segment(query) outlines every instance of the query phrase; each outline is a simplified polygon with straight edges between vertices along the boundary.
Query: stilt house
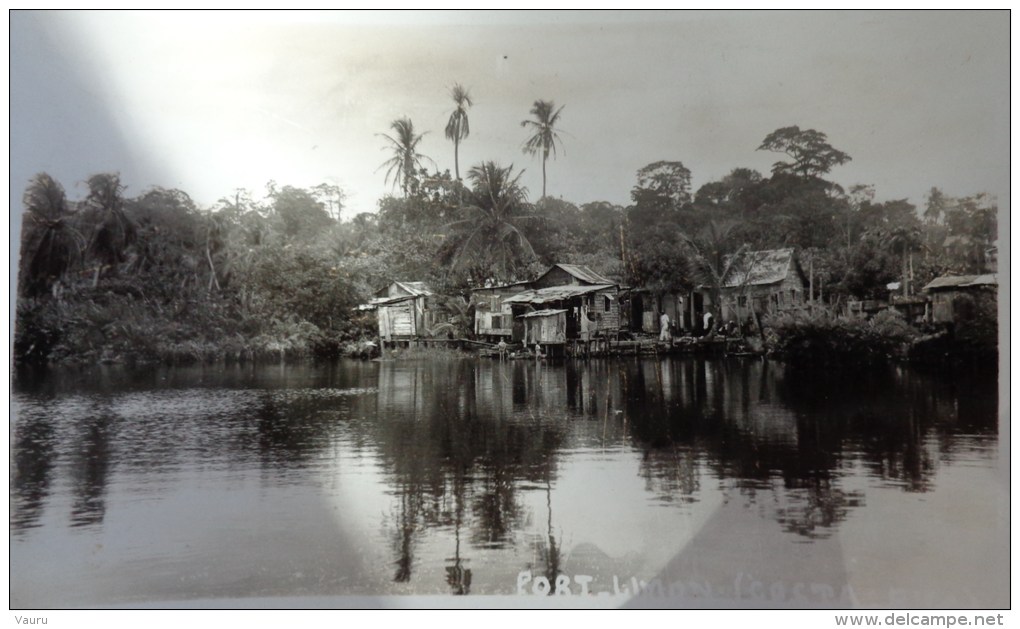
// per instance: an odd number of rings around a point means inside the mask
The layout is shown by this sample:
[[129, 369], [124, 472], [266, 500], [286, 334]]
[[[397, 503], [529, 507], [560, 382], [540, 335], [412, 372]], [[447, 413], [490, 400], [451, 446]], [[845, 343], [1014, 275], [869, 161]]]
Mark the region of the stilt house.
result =
[[429, 329], [434, 323], [434, 315], [429, 308], [433, 291], [423, 282], [404, 282], [396, 281], [376, 292], [375, 297], [367, 304], [366, 309], [375, 309], [377, 313], [379, 336], [382, 342], [410, 342], [425, 338]]
[[530, 284], [530, 288], [504, 299], [503, 304], [509, 304], [513, 317], [512, 341], [532, 344], [555, 345], [579, 341], [586, 342], [614, 337], [618, 334], [620, 323], [619, 287], [615, 282], [580, 265], [556, 264]]

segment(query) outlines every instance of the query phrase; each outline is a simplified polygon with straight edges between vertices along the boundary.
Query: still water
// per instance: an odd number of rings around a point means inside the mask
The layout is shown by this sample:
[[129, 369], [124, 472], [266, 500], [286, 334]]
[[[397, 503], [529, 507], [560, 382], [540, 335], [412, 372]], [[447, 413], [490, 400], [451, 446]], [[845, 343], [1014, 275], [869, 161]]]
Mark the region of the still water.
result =
[[387, 604], [392, 596], [513, 596], [515, 604], [543, 604], [550, 595], [604, 604], [781, 607], [1008, 607], [1009, 601], [1008, 453], [1000, 446], [996, 377], [921, 373], [900, 366], [860, 373], [805, 371], [762, 360], [675, 357], [562, 363], [474, 360], [339, 362], [325, 365], [129, 370], [121, 367], [18, 375], [12, 400], [10, 516], [11, 607], [194, 606]]

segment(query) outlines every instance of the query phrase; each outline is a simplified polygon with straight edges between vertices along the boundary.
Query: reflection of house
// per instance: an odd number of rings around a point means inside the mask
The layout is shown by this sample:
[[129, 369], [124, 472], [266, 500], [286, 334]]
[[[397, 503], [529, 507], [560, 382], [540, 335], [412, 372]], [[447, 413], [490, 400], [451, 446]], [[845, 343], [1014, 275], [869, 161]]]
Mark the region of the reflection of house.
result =
[[583, 266], [563, 264], [556, 264], [530, 284], [532, 288], [504, 298], [501, 304], [508, 305], [514, 317], [512, 333], [513, 342], [524, 342], [527, 333], [529, 343], [534, 343], [533, 336], [542, 344], [558, 344], [576, 341], [587, 341], [614, 336], [619, 332], [620, 321], [619, 288], [617, 284]]
[[948, 276], [937, 278], [925, 286], [923, 290], [929, 294], [931, 299], [931, 320], [936, 323], [947, 323], [970, 318], [963, 310], [967, 308], [972, 308], [976, 300], [997, 300], [997, 275], [993, 274], [984, 275]]
[[735, 319], [741, 322], [753, 312], [760, 314], [771, 313], [803, 307], [806, 301], [807, 279], [792, 249], [782, 249], [744, 252], [735, 260], [727, 260], [728, 271], [721, 284], [721, 313], [724, 320]]
[[475, 307], [474, 333], [480, 338], [489, 341], [508, 340], [512, 337], [513, 315], [510, 304], [504, 302], [505, 298], [528, 290], [530, 286], [530, 282], [518, 282], [513, 284], [473, 289], [471, 300]]
[[380, 339], [384, 342], [409, 341], [424, 338], [432, 325], [434, 316], [429, 309], [429, 298], [434, 294], [424, 282], [402, 282], [396, 281], [378, 291], [367, 307], [376, 309]]

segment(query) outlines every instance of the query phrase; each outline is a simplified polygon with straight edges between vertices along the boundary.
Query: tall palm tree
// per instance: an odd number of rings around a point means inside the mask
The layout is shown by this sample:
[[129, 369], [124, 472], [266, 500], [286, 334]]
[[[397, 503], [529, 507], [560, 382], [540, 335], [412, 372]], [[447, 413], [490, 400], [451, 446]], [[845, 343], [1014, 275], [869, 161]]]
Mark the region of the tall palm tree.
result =
[[470, 169], [467, 176], [472, 185], [469, 203], [462, 209], [468, 213], [466, 217], [447, 225], [447, 229], [452, 232], [454, 247], [447, 252], [451, 270], [473, 267], [488, 275], [477, 279], [510, 280], [524, 263], [536, 254], [523, 229], [526, 223], [541, 219], [530, 212], [526, 188], [520, 185], [521, 172], [513, 175], [513, 166], [503, 168], [490, 161]]
[[532, 120], [523, 120], [520, 125], [533, 131], [533, 135], [525, 142], [523, 150], [526, 154], [534, 155], [541, 151], [542, 157], [542, 168], [543, 182], [542, 197], [546, 197], [546, 163], [550, 153], [555, 157], [557, 144], [562, 145], [562, 141], [555, 130], [555, 126], [559, 119], [563, 106], [557, 110], [553, 101], [536, 100], [530, 112], [536, 118]]
[[473, 104], [467, 89], [459, 84], [455, 84], [450, 92], [456, 106], [449, 119], [445, 131], [445, 136], [455, 144], [455, 172], [456, 180], [460, 182], [459, 167], [459, 145], [460, 141], [467, 138], [470, 132], [467, 111]]
[[886, 231], [881, 235], [882, 242], [894, 252], [901, 256], [901, 290], [904, 297], [909, 296], [911, 291], [910, 282], [910, 257], [913, 252], [918, 250], [922, 243], [920, 229], [915, 226], [898, 226]]
[[433, 161], [418, 152], [418, 147], [425, 134], [416, 134], [411, 120], [405, 117], [392, 122], [390, 126], [395, 135], [379, 134], [391, 144], [387, 148], [392, 151], [393, 156], [381, 165], [380, 169], [386, 167], [386, 184], [393, 177], [394, 186], [400, 183], [405, 197], [409, 196], [412, 182], [415, 174], [422, 166], [424, 160]]
[[51, 289], [55, 292], [60, 280], [79, 258], [83, 247], [83, 238], [70, 223], [71, 216], [63, 187], [48, 174], [40, 173], [32, 178], [23, 196], [25, 211], [23, 225], [19, 288], [24, 295], [39, 294]]
[[134, 242], [136, 233], [135, 225], [124, 212], [124, 203], [122, 194], [125, 188], [121, 183], [118, 174], [102, 173], [90, 177], [87, 181], [89, 191], [87, 202], [100, 211], [100, 220], [93, 231], [88, 247], [88, 254], [97, 261], [93, 279], [93, 287], [96, 286], [104, 268], [116, 269], [116, 265], [125, 260], [128, 247]]

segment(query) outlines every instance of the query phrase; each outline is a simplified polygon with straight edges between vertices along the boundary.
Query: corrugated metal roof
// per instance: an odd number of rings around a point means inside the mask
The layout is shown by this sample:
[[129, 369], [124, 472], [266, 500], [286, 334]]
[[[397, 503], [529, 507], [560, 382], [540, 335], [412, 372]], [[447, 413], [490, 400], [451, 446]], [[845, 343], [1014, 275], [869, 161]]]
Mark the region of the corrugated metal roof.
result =
[[530, 318], [550, 316], [561, 314], [567, 312], [567, 309], [545, 309], [532, 312], [522, 315], [517, 318]]
[[496, 290], [513, 288], [521, 286], [525, 286], [532, 283], [529, 281], [521, 281], [512, 283], [500, 285], [486, 286], [469, 289], [473, 292], [475, 291], [492, 290]]
[[369, 309], [380, 306], [389, 305], [405, 301], [416, 299], [419, 295], [400, 295], [402, 296], [390, 297], [380, 297], [371, 299], [367, 305], [370, 307]]
[[965, 275], [961, 276], [943, 276], [935, 279], [923, 287], [923, 290], [937, 289], [942, 288], [954, 287], [966, 285], [974, 281], [979, 276], [973, 275]]
[[503, 303], [526, 303], [539, 304], [564, 300], [594, 292], [614, 288], [615, 284], [601, 284], [603, 285], [578, 286], [568, 285], [529, 290], [503, 299]]
[[998, 285], [997, 278], [997, 274], [984, 274], [976, 277], [973, 281], [963, 286], [967, 286]]
[[771, 250], [751, 251], [743, 253], [735, 262], [729, 264], [732, 256], [727, 256], [726, 261], [729, 266], [729, 271], [721, 284], [725, 288], [772, 284], [785, 280], [792, 269], [794, 252], [792, 248]]
[[546, 274], [554, 268], [558, 267], [574, 277], [582, 281], [590, 284], [611, 285], [616, 285], [613, 281], [591, 270], [588, 266], [556, 263]]
[[426, 295], [432, 295], [433, 293], [426, 283], [421, 281], [409, 282], [405, 282], [395, 281], [394, 283], [404, 289], [410, 294], [415, 296]]

